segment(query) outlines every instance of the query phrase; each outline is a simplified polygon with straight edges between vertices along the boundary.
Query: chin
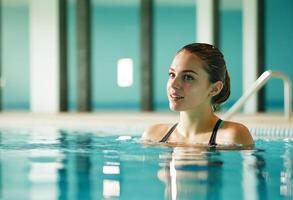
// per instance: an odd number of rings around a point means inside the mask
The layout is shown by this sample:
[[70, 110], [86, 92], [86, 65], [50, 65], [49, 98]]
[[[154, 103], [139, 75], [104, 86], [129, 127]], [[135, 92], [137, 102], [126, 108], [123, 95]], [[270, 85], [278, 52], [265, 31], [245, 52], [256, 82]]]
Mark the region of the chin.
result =
[[169, 103], [169, 106], [170, 110], [175, 111], [182, 111], [182, 109], [180, 109], [180, 106], [172, 105], [174, 104]]

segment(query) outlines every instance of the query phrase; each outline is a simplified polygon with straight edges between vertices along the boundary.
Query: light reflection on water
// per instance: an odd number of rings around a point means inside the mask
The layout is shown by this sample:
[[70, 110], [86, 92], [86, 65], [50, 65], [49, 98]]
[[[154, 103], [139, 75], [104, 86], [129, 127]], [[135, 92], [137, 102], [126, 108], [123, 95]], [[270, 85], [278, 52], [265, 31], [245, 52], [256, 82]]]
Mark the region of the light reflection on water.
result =
[[281, 140], [271, 141], [257, 140], [255, 150], [232, 151], [216, 150], [211, 151], [187, 147], [179, 147], [147, 146], [137, 143], [138, 136], [100, 136], [92, 132], [76, 132], [53, 129], [27, 131], [11, 130], [2, 130], [0, 136], [0, 199], [58, 199], [62, 200], [73, 199], [177, 199], [273, 199], [293, 199], [292, 154], [293, 141], [289, 140]]

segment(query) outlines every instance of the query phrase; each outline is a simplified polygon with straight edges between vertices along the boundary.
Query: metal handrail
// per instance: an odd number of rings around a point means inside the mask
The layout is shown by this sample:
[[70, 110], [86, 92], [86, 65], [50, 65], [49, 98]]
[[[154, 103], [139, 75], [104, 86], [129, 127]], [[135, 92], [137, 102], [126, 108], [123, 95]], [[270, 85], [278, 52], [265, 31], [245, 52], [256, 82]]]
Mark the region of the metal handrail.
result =
[[222, 118], [226, 120], [230, 118], [244, 105], [248, 98], [249, 98], [254, 94], [258, 92], [267, 82], [269, 79], [273, 77], [282, 79], [284, 84], [284, 116], [286, 120], [289, 120], [291, 115], [291, 100], [292, 96], [291, 91], [291, 86], [292, 88], [291, 82], [289, 78], [286, 74], [279, 72], [275, 71], [267, 70], [256, 80], [240, 98], [223, 116]]

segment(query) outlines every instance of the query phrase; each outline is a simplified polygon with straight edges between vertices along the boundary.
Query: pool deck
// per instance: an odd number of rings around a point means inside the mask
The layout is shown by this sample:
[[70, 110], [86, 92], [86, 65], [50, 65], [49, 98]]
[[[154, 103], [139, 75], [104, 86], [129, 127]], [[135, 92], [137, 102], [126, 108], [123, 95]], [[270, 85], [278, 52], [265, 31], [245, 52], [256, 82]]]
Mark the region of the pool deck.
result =
[[[178, 115], [170, 112], [102, 112], [80, 113], [75, 113], [73, 112], [69, 113], [47, 114], [24, 112], [2, 112], [0, 115], [0, 128], [19, 128], [23, 127], [27, 128], [32, 127], [47, 127], [70, 128], [96, 128], [100, 126], [110, 126], [137, 127], [144, 128], [155, 123], [175, 123], [178, 119]], [[271, 113], [269, 114], [260, 114], [248, 115], [238, 114], [231, 118], [231, 120], [243, 123], [249, 128], [286, 128], [293, 129], [293, 116], [289, 121], [284, 119], [283, 115], [280, 113]]]

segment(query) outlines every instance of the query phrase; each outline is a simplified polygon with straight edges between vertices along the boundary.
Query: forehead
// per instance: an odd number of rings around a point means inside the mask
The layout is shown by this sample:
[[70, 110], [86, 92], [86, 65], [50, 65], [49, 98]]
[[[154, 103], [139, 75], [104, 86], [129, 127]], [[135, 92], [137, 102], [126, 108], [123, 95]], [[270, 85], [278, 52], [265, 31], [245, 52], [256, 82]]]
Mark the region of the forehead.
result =
[[178, 70], [197, 70], [195, 71], [201, 70], [199, 71], [204, 70], [203, 67], [205, 63], [197, 56], [185, 50], [179, 52], [174, 58], [171, 65], [171, 68]]

